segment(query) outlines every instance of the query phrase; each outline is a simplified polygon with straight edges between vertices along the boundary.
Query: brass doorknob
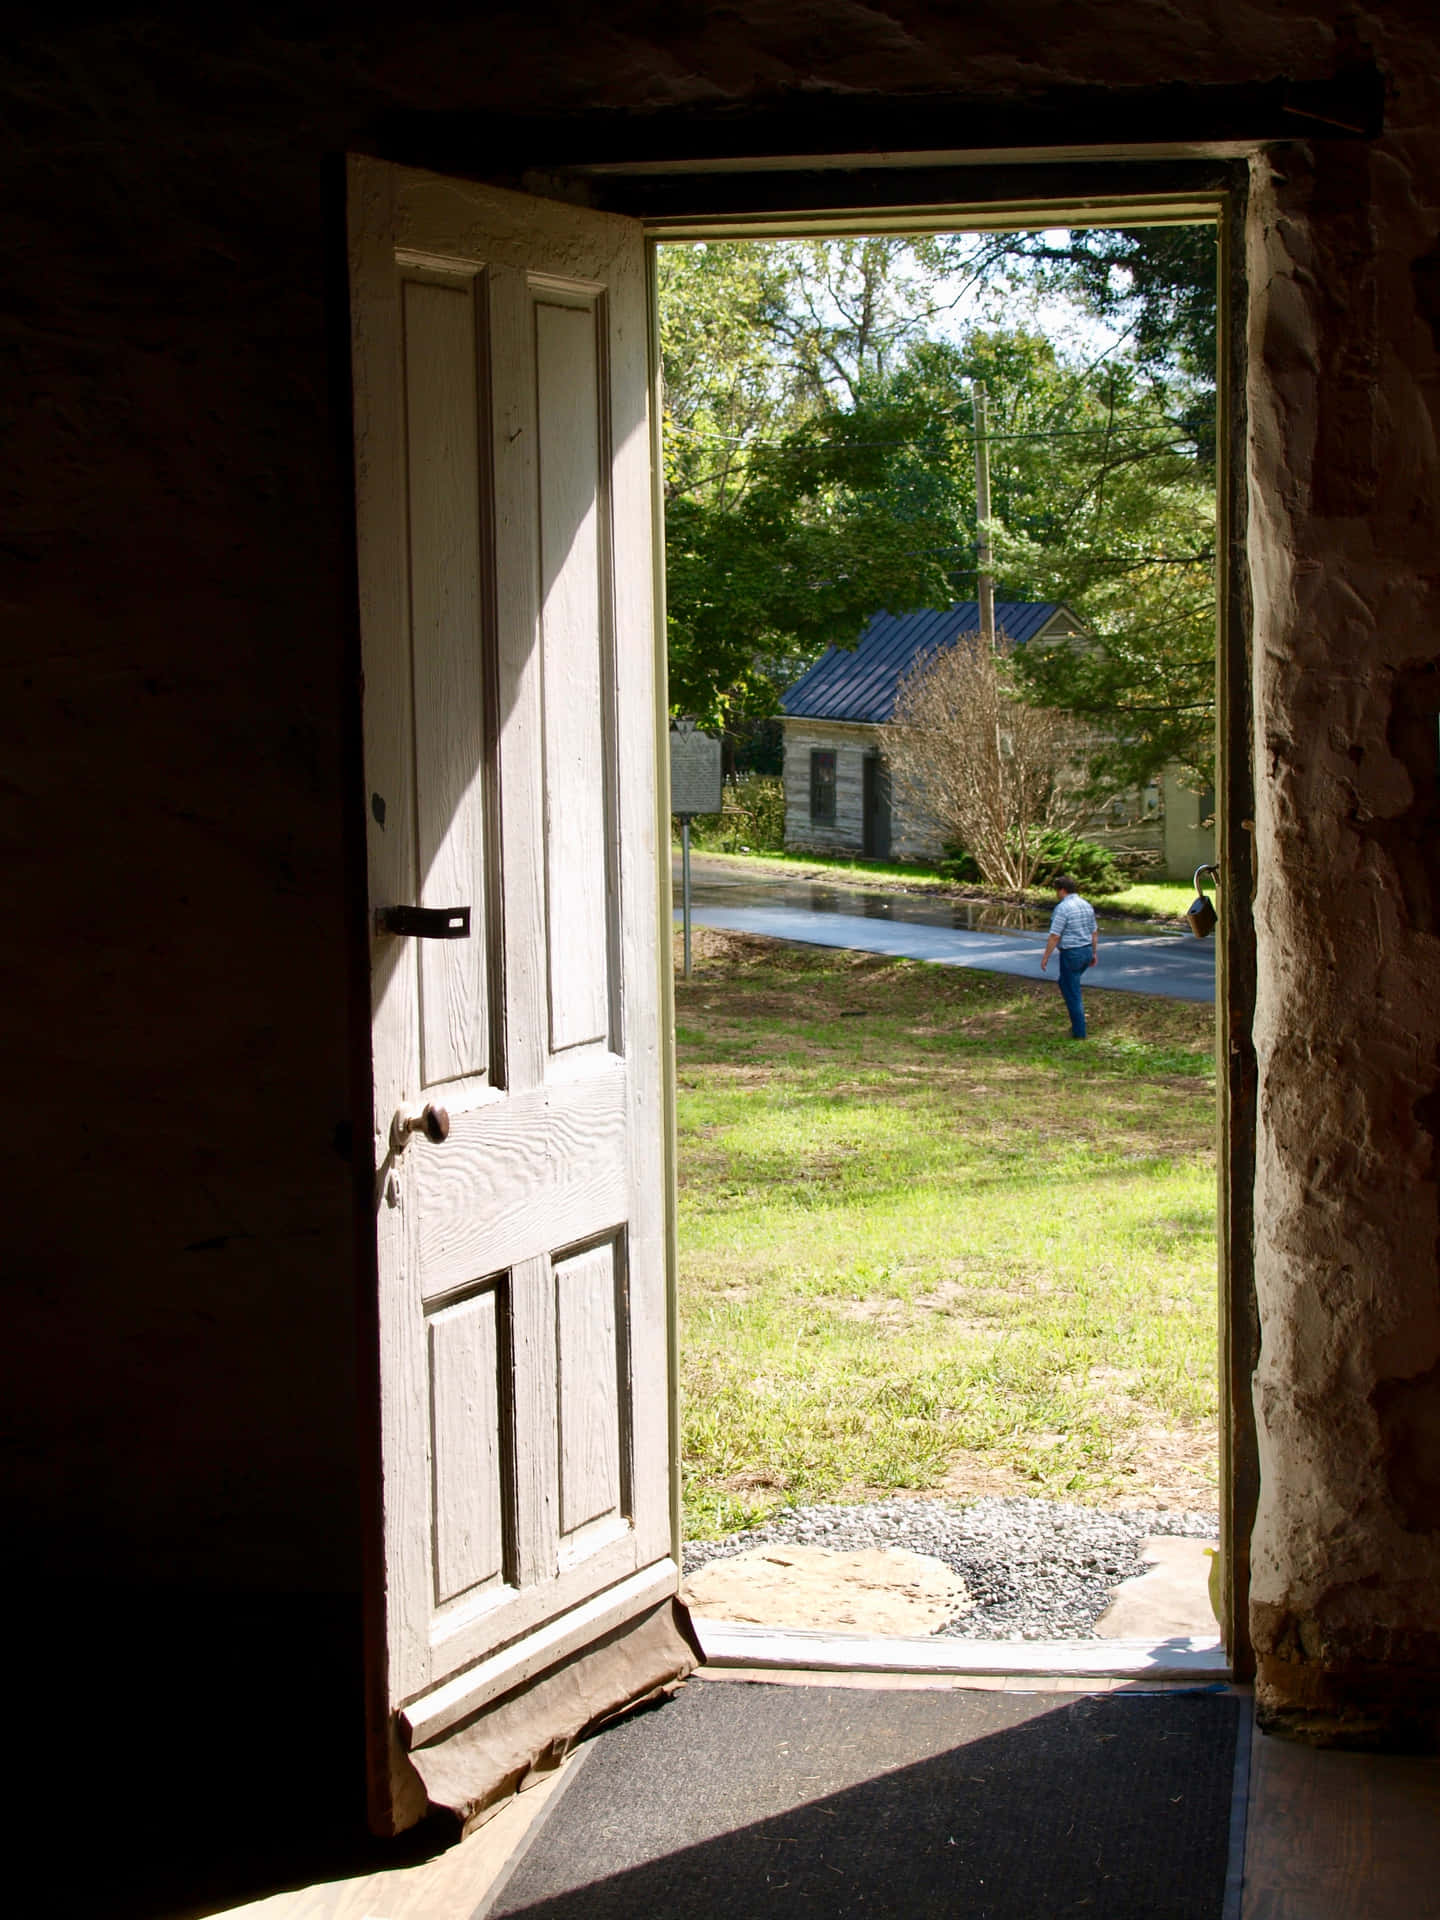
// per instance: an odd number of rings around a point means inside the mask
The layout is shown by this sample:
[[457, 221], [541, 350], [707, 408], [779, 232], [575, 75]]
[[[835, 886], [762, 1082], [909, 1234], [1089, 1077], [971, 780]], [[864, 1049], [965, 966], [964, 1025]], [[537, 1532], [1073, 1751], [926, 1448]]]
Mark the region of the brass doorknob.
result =
[[402, 1149], [412, 1134], [420, 1134], [433, 1144], [440, 1144], [448, 1138], [451, 1122], [446, 1108], [428, 1102], [423, 1108], [403, 1107], [397, 1111], [392, 1122], [391, 1135], [392, 1147], [397, 1151]]

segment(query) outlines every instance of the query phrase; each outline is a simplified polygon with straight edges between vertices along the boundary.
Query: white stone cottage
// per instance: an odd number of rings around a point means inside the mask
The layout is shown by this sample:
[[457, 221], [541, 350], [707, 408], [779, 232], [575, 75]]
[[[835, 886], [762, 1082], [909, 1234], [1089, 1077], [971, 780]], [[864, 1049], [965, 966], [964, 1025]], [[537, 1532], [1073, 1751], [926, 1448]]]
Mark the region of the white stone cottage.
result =
[[[929, 824], [909, 818], [891, 792], [884, 748], [900, 683], [918, 656], [979, 632], [979, 603], [970, 600], [942, 610], [874, 615], [854, 649], [831, 647], [782, 698], [787, 847], [796, 850], [856, 854], [875, 859], [935, 858], [942, 851]], [[1086, 834], [1124, 854], [1147, 857], [1154, 866], [1187, 877], [1199, 861], [1213, 858], [1213, 828], [1203, 825], [1214, 804], [1190, 792], [1168, 768], [1164, 779], [1135, 794], [1119, 797], [1089, 823]], [[1023, 645], [1081, 638], [1085, 629], [1067, 605], [1051, 602], [996, 602], [995, 628]]]

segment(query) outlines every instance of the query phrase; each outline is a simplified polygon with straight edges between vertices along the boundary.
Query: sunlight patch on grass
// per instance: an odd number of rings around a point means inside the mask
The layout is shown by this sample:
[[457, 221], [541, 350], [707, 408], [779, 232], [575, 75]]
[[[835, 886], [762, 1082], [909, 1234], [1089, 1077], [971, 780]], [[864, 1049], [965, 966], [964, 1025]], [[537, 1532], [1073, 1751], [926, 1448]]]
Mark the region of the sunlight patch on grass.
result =
[[1182, 918], [1194, 896], [1193, 884], [1188, 881], [1156, 882], [1128, 887], [1121, 892], [1106, 897], [1103, 904], [1110, 911], [1128, 911]]

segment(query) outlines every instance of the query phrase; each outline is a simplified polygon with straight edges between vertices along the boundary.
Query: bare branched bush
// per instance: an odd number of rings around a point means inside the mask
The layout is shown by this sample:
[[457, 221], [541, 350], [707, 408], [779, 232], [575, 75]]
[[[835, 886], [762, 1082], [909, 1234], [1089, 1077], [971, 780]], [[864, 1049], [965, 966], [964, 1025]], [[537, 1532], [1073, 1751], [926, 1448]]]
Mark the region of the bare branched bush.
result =
[[999, 634], [993, 651], [976, 637], [966, 637], [917, 661], [899, 685], [890, 754], [894, 792], [915, 819], [929, 826], [943, 842], [961, 845], [974, 857], [987, 884], [1019, 890], [1032, 883], [1039, 859], [1042, 834], [1079, 832], [1094, 804], [1085, 797], [1080, 769], [1083, 736], [1073, 719], [1057, 710], [1027, 705], [1016, 696], [1012, 662], [1014, 643]]

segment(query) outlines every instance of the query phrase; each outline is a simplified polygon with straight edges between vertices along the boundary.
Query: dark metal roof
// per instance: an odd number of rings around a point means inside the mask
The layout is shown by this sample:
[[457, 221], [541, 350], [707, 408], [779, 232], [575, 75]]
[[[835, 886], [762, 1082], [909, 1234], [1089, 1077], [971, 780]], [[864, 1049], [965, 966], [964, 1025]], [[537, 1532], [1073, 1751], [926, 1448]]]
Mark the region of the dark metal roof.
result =
[[[883, 724], [891, 719], [899, 682], [920, 655], [951, 644], [962, 635], [979, 633], [979, 603], [971, 600], [943, 610], [923, 610], [899, 616], [881, 612], [872, 618], [854, 649], [831, 648], [783, 695], [781, 704], [784, 715]], [[1062, 603], [996, 602], [995, 628], [1017, 642], [1030, 640], [1064, 609]]]

